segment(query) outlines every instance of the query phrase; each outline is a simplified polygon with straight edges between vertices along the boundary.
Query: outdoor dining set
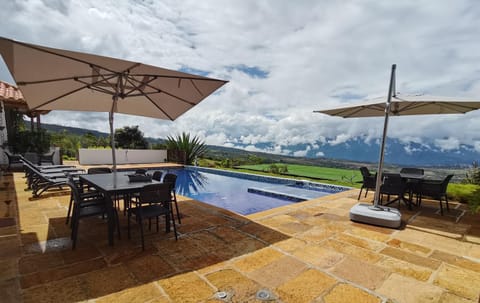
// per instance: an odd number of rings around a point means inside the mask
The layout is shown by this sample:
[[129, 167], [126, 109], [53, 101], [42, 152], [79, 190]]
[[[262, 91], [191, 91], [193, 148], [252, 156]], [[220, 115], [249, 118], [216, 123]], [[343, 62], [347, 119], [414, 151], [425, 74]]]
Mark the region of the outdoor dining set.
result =
[[[431, 179], [426, 177], [424, 169], [420, 168], [402, 168], [398, 173], [384, 172], [381, 177], [382, 182], [380, 188], [380, 205], [389, 205], [395, 202], [401, 203], [405, 203], [411, 211], [413, 206], [421, 207], [422, 199], [427, 197], [438, 201], [440, 206], [440, 212], [443, 216], [443, 207], [442, 202], [445, 202], [447, 211], [449, 211], [447, 192], [447, 187], [453, 176], [453, 174], [448, 175], [441, 179]], [[371, 173], [367, 167], [361, 167], [360, 169], [362, 176], [362, 185], [357, 199], [360, 200], [363, 190], [365, 190], [364, 198], [366, 197], [369, 190], [376, 190], [377, 174]], [[384, 201], [385, 195], [387, 199]], [[394, 196], [394, 199], [389, 199]]]
[[[141, 169], [133, 171], [113, 171], [108, 167], [94, 167], [87, 170], [81, 169], [74, 166], [62, 165], [44, 165], [40, 166], [22, 157], [27, 186], [31, 190], [34, 197], [38, 197], [44, 192], [52, 188], [69, 188], [71, 194], [65, 222], [71, 227], [72, 248], [75, 250], [80, 221], [85, 217], [100, 216], [106, 219], [108, 228], [108, 243], [113, 246], [115, 229], [120, 237], [119, 209], [123, 209], [123, 214], [128, 217], [127, 221], [128, 227], [128, 238], [130, 238], [130, 222], [133, 218], [139, 224], [142, 244], [142, 249], [145, 249], [143, 223], [147, 218], [151, 229], [151, 220], [155, 218], [157, 233], [159, 229], [159, 217], [165, 217], [165, 232], [170, 232], [172, 224], [175, 237], [177, 240], [177, 235], [174, 212], [175, 207], [177, 221], [181, 223], [180, 215], [175, 192], [176, 175], [169, 173], [165, 174], [161, 171], [156, 171], [150, 174], [145, 170]], [[123, 199], [123, 208], [119, 205]]]

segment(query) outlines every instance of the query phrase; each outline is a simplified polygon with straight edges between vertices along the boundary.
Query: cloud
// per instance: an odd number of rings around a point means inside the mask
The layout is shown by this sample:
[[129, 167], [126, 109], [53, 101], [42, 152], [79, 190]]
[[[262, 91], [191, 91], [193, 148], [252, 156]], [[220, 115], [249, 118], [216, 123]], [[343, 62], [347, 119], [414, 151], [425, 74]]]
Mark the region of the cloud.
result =
[[455, 150], [460, 148], [460, 142], [458, 139], [454, 138], [448, 138], [446, 139], [437, 139], [434, 141], [436, 146], [441, 150], [444, 151]]
[[[344, 119], [318, 114], [312, 111], [348, 105], [362, 100], [387, 94], [391, 63], [397, 63], [397, 91], [404, 93], [420, 92], [437, 95], [480, 97], [480, 73], [476, 67], [480, 58], [480, 46], [477, 35], [480, 24], [480, 8], [474, 0], [425, 2], [409, 1], [394, 2], [364, 1], [231, 1], [227, 4], [219, 0], [193, 1], [112, 1], [46, 1], [5, 1], [0, 12], [0, 25], [2, 36], [32, 43], [116, 57], [230, 80], [227, 85], [173, 122], [122, 115], [115, 115], [115, 128], [137, 124], [147, 137], [163, 137], [185, 131], [204, 138], [208, 144], [230, 146], [246, 146], [249, 151], [266, 144], [273, 147], [261, 150], [283, 154], [290, 153], [288, 146], [322, 143], [339, 144], [357, 136], [368, 143], [377, 142], [382, 136], [383, 118]], [[451, 115], [391, 117], [387, 137], [423, 144], [432, 143], [445, 150], [465, 144], [478, 147], [480, 110], [464, 115]], [[52, 112], [42, 118], [42, 122], [89, 128], [108, 133], [108, 118], [105, 113]], [[12, 81], [4, 66], [0, 62], [0, 80]]]

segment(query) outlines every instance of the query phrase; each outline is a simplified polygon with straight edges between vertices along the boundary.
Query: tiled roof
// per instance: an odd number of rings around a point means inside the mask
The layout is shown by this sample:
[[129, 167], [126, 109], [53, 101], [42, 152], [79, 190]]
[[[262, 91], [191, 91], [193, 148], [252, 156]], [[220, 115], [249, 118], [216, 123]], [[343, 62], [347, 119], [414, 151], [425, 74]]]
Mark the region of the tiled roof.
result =
[[25, 101], [22, 94], [18, 88], [5, 82], [0, 81], [0, 100], [3, 101], [25, 103]]
[[3, 101], [6, 108], [14, 108], [30, 116], [35, 116], [39, 114], [45, 114], [50, 111], [35, 111], [33, 112], [28, 109], [28, 106], [21, 92], [17, 87], [5, 82], [0, 81], [0, 101]]

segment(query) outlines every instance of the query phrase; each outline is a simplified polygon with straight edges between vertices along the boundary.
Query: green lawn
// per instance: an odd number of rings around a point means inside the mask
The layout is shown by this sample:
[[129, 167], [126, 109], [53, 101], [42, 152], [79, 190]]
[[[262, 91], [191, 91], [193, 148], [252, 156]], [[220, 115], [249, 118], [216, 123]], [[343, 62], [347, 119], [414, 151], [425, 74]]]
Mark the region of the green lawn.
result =
[[[316, 179], [320, 180], [335, 181], [339, 181], [344, 184], [347, 183], [351, 183], [352, 185], [362, 180], [362, 178], [359, 170], [355, 170], [323, 167], [302, 165], [287, 164], [288, 172], [283, 174], [289, 176], [302, 177]], [[247, 165], [235, 167], [237, 168], [254, 171], [269, 171], [271, 164], [261, 164], [257, 165]], [[286, 165], [280, 163], [274, 165], [281, 166]]]

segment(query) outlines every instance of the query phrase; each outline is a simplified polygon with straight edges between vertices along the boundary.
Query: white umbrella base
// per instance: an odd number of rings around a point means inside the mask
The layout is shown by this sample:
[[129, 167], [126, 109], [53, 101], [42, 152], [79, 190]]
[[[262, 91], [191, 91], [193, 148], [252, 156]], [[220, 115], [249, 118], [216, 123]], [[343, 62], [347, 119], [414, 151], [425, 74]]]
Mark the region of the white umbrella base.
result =
[[371, 204], [359, 203], [351, 208], [350, 213], [350, 219], [353, 221], [369, 224], [386, 227], [392, 228], [396, 228], [400, 227], [401, 223], [401, 214], [398, 209], [384, 206], [376, 206], [376, 207]]

